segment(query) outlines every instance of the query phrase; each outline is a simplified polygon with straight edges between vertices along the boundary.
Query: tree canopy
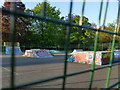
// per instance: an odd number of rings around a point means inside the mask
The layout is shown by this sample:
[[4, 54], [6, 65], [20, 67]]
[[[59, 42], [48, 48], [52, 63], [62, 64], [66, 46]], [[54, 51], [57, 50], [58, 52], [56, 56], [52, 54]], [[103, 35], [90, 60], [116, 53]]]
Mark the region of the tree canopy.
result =
[[[99, 35], [99, 42], [102, 43], [112, 43], [113, 37], [113, 35], [112, 34], [100, 32]], [[108, 26], [105, 26], [105, 30], [111, 31], [114, 32], [115, 28], [115, 23], [113, 22], [114, 23], [109, 23]], [[120, 37], [118, 36], [117, 35], [116, 42], [119, 43], [120, 43], [120, 38], [119, 40]]]
[[[61, 25], [49, 22], [47, 22], [39, 20], [31, 20], [32, 26], [31, 24], [30, 29], [33, 33], [33, 37], [32, 35], [31, 42], [33, 43], [37, 43], [41, 45], [55, 45], [61, 42], [57, 41], [59, 40], [62, 35], [61, 36], [62, 31], [63, 30], [61, 30], [63, 26]], [[60, 17], [60, 13], [59, 8], [57, 11], [56, 7], [51, 6], [49, 3], [46, 3], [46, 12], [45, 16], [47, 17], [61, 19]], [[43, 10], [42, 12], [43, 4], [45, 3], [41, 3], [37, 4], [34, 8], [35, 9], [30, 10], [26, 10], [26, 12], [31, 14], [34, 15], [42, 15]], [[35, 41], [37, 40], [38, 42]]]
[[[28, 25], [30, 25], [30, 24], [29, 20], [22, 17], [15, 16], [17, 17], [15, 17], [16, 25], [16, 31], [17, 29], [16, 37], [16, 41], [18, 41], [22, 43], [24, 42], [28, 42], [26, 40], [26, 38], [28, 34], [29, 33], [30, 33], [28, 29]], [[10, 14], [5, 14], [3, 13], [1, 18], [2, 22], [2, 40], [5, 41], [3, 42], [8, 41], [6, 42], [11, 41], [10, 38], [9, 39], [11, 33], [10, 28], [10, 23], [13, 23], [11, 22], [10, 21]], [[16, 10], [21, 11], [19, 12], [24, 12], [25, 10], [25, 5], [19, 0], [16, 2]], [[2, 5], [2, 9], [5, 9], [10, 10], [11, 4], [11, 2], [7, 1], [5, 1], [3, 7]]]
[[[41, 19], [36, 19], [19, 17], [17, 16], [15, 20], [16, 20], [16, 27], [17, 33], [16, 35], [17, 37], [16, 41], [18, 41], [21, 43], [25, 43], [27, 42], [31, 44], [43, 46], [60, 46], [64, 45], [65, 41], [66, 30], [66, 26], [59, 24], [54, 23], [40, 20]], [[24, 10], [26, 9], [24, 4], [20, 1], [18, 0], [18, 2], [16, 2], [16, 7], [19, 11], [27, 13], [31, 15], [37, 15], [44, 16], [48, 18], [53, 18], [62, 20], [66, 19], [65, 20], [67, 23], [68, 19], [69, 18], [61, 17], [60, 16], [61, 13], [59, 8], [58, 10], [55, 6], [51, 6], [50, 3], [46, 2], [46, 6], [47, 7], [43, 8], [44, 4], [42, 1], [42, 3], [38, 3], [31, 11], [30, 9]], [[95, 33], [95, 31], [83, 28], [74, 27], [70, 27], [70, 45], [78, 45], [78, 48], [80, 48], [81, 44], [90, 44], [94, 43]], [[10, 28], [10, 15], [6, 14], [2, 14], [1, 18], [2, 20], [2, 37], [3, 41], [10, 41], [9, 37], [11, 33]], [[99, 39], [98, 43], [111, 43], [113, 38], [113, 35], [111, 34], [100, 32], [99, 33]], [[82, 21], [83, 25], [88, 26], [95, 28], [96, 28], [97, 25], [94, 23], [90, 23], [88, 18], [84, 16], [83, 17]], [[74, 15], [72, 14], [71, 22], [78, 24], [81, 17], [78, 15]], [[115, 23], [111, 23], [106, 26], [105, 27], [106, 30], [110, 31], [114, 31], [115, 27]], [[9, 2], [5, 1], [3, 7], [2, 5], [2, 9], [10, 9], [11, 3], [12, 2]], [[120, 38], [118, 35], [115, 42], [120, 43]], [[43, 10], [44, 8], [44, 12]]]
[[[86, 29], [75, 27], [73, 27], [72, 31], [71, 29], [70, 38], [70, 42], [73, 43], [77, 43], [81, 44], [79, 43], [83, 44], [88, 43], [89, 41], [89, 43], [93, 42], [95, 34], [93, 31]], [[72, 23], [73, 22], [77, 24], [79, 24], [80, 16], [79, 15], [75, 15], [72, 19]], [[84, 16], [83, 19], [83, 25], [87, 26], [91, 26], [90, 22], [89, 24], [89, 19], [88, 18]]]

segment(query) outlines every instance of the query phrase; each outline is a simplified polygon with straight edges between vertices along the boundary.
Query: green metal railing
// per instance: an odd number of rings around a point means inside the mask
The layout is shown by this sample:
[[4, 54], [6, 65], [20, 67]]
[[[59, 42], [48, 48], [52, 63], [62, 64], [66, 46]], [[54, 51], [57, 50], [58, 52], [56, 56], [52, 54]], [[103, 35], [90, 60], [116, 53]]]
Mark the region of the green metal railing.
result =
[[[11, 64], [11, 88], [20, 88], [27, 87], [27, 86], [39, 84], [63, 78], [63, 84], [62, 88], [63, 90], [65, 89], [66, 81], [66, 77], [70, 77], [75, 75], [82, 74], [89, 72], [91, 72], [90, 78], [89, 89], [93, 88], [92, 87], [94, 75], [94, 71], [99, 70], [106, 68], [109, 68], [108, 73], [106, 84], [106, 89], [112, 88], [113, 87], [117, 85], [118, 85], [118, 88], [120, 88], [120, 74], [118, 74], [119, 76], [118, 75], [119, 80], [115, 83], [114, 84], [109, 86], [110, 76], [112, 67], [118, 65], [120, 65], [120, 62], [112, 64], [113, 55], [114, 51], [115, 41], [117, 35], [120, 36], [120, 33], [118, 33], [119, 28], [120, 10], [120, 2], [117, 3], [119, 3], [118, 7], [119, 5], [117, 20], [115, 30], [114, 32], [110, 31], [104, 30], [104, 26], [105, 24], [109, 0], [107, 0], [106, 8], [105, 13], [103, 25], [102, 30], [100, 27], [101, 16], [102, 14], [103, 0], [101, 0], [100, 10], [98, 24], [96, 30], [95, 28], [82, 25], [82, 19], [84, 12], [85, 4], [85, 0], [83, 1], [83, 5], [81, 18], [79, 24], [72, 23], [71, 21], [71, 17], [73, 4], [73, 0], [70, 1], [70, 9], [68, 17], [68, 22], [60, 20], [47, 17], [46, 16], [45, 14], [46, 10], [46, 0], [44, 2], [43, 11], [41, 16], [35, 15], [31, 15], [21, 12], [16, 11], [15, 4], [13, 1], [12, 6], [10, 11], [8, 10], [2, 9], [2, 12], [5, 13], [10, 14], [11, 16], [11, 21], [9, 22], [12, 22], [10, 26], [11, 26], [12, 36], [11, 34], [12, 43], [12, 47]], [[15, 86], [15, 77], [14, 73], [15, 69], [15, 63], [14, 48], [15, 36], [16, 32], [15, 27], [15, 17], [17, 16], [21, 16], [27, 18], [38, 19], [44, 21], [53, 22], [53, 23], [65, 25], [67, 27], [66, 34], [65, 51], [65, 59], [64, 68], [64, 72], [62, 76], [52, 77], [54, 78], [47, 79], [40, 81], [39, 80], [35, 82], [25, 84], [17, 86]], [[67, 74], [67, 66], [68, 50], [69, 42], [70, 28], [74, 26], [79, 28], [83, 28], [96, 31], [96, 33], [94, 45], [94, 55], [92, 67], [91, 69], [85, 70], [80, 72], [70, 73], [72, 74]], [[109, 65], [99, 67], [95, 67], [95, 61], [98, 38], [99, 32], [103, 32], [111, 34], [113, 34], [113, 38], [111, 54], [110, 61]]]

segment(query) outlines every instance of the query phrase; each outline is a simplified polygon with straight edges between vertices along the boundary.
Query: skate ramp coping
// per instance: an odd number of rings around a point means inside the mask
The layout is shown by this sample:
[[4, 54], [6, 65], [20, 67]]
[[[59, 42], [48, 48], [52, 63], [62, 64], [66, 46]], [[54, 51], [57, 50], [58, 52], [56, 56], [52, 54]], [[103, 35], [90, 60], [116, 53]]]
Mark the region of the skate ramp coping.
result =
[[62, 54], [62, 52], [57, 50], [51, 50], [49, 51], [53, 54]]
[[82, 49], [74, 49], [72, 53], [70, 54], [74, 54], [76, 52], [80, 52], [84, 50]]

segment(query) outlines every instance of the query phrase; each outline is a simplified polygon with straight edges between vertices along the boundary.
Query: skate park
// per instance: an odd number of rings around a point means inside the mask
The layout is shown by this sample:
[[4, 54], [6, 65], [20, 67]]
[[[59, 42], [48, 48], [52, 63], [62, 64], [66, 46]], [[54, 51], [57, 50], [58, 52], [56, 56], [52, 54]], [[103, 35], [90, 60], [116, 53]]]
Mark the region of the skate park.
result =
[[[2, 21], [3, 25], [2, 32], [2, 42], [1, 46], [2, 49], [0, 58], [2, 63], [2, 75], [1, 79], [3, 89], [7, 89], [28, 88], [26, 89], [35, 88], [41, 89], [48, 88], [62, 89], [63, 90], [68, 88], [72, 89], [76, 88], [81, 89], [99, 89], [103, 88], [108, 89], [112, 88], [119, 89], [120, 85], [120, 75], [119, 71], [120, 67], [119, 68], [120, 60], [120, 34], [119, 29], [120, 7], [120, 1], [118, 1], [114, 4], [118, 6], [114, 11], [117, 13], [111, 13], [119, 16], [114, 17], [114, 22], [110, 22], [109, 24], [105, 24], [105, 21], [111, 19], [106, 17], [108, 6], [108, 4], [112, 5], [113, 3], [108, 0], [105, 2], [101, 0], [101, 2], [92, 2], [91, 4], [85, 0], [80, 3], [81, 7], [81, 15], [75, 14], [71, 11], [78, 8], [73, 8], [73, 3], [77, 6], [77, 2], [70, 1], [68, 6], [69, 6], [69, 11], [68, 16], [64, 17], [60, 17], [60, 11], [53, 7], [51, 3], [45, 0], [41, 3], [39, 3], [31, 10], [29, 9], [25, 10], [25, 5], [28, 5], [22, 3], [22, 1], [14, 3], [9, 2], [5, 1], [2, 8], [0, 8], [3, 12]], [[98, 24], [90, 22], [91, 18], [83, 14], [85, 10], [85, 5], [90, 5], [92, 4], [96, 5], [98, 14], [97, 18]], [[14, 8], [16, 3], [18, 6]], [[5, 9], [7, 8], [12, 8], [9, 10]]]
[[[16, 53], [15, 54], [16, 63], [15, 61], [16, 69], [16, 70], [15, 74], [17, 82], [16, 83], [17, 85], [34, 81], [35, 79], [35, 81], [41, 78], [41, 80], [43, 80], [47, 78], [50, 78], [62, 75], [64, 65], [64, 61], [65, 53], [61, 51], [58, 52], [60, 53], [49, 54], [49, 53], [45, 55], [44, 57], [45, 53], [41, 53], [44, 54], [42, 57], [38, 55], [39, 57], [33, 55], [32, 50], [35, 51], [40, 51], [40, 49], [37, 49], [25, 50], [25, 52], [22, 52], [19, 48], [19, 52], [18, 49]], [[69, 52], [68, 57], [68, 74], [74, 73], [75, 72], [79, 72], [85, 70], [87, 70], [91, 68], [91, 63], [85, 63], [81, 61], [82, 62], [75, 62], [71, 61], [73, 58], [76, 53], [81, 53], [83, 55], [82, 53], [91, 53], [94, 51], [84, 51], [80, 49], [74, 49], [73, 51]], [[88, 81], [90, 73], [83, 73], [85, 74], [75, 76], [73, 77], [69, 77], [68, 79], [68, 83], [65, 85], [69, 88], [77, 88], [75, 87], [82, 88], [88, 88], [89, 84], [89, 81]], [[2, 57], [2, 63], [3, 69], [2, 67], [3, 75], [3, 86], [5, 87], [9, 87], [9, 83], [7, 83], [10, 77], [9, 75], [10, 71], [10, 59], [11, 53], [6, 53], [6, 52], [10, 52], [9, 49], [7, 49], [3, 56]], [[106, 87], [104, 85], [105, 82], [106, 80], [107, 71], [107, 67], [105, 70], [101, 69], [101, 70], [96, 71], [96, 75], [94, 81], [95, 84], [94, 84], [93, 88], [102, 88]], [[54, 83], [50, 82], [46, 84], [38, 85], [32, 86], [35, 88], [59, 88], [62, 86], [61, 81], [62, 80], [56, 80], [58, 81]], [[117, 79], [118, 73], [111, 75], [111, 84], [117, 81]], [[117, 72], [118, 68], [118, 66], [115, 66], [114, 65], [112, 74], [113, 73]], [[98, 64], [97, 64], [96, 63], [96, 67], [105, 66], [109, 64], [102, 65]], [[77, 58], [81, 58], [81, 55], [78, 55]], [[34, 76], [34, 78], [30, 79], [30, 78]], [[118, 63], [119, 62], [115, 62], [114, 64]], [[20, 48], [19, 46], [15, 46], [18, 48], [18, 47]], [[100, 74], [103, 73], [105, 74], [103, 75]], [[118, 52], [116, 53], [119, 55]], [[118, 57], [120, 57], [119, 56], [115, 56]], [[84, 59], [85, 58], [81, 59], [84, 60]], [[102, 75], [100, 76], [99, 76], [97, 75]], [[101, 77], [103, 78], [101, 79], [100, 77]], [[80, 81], [78, 80], [79, 78], [80, 80]], [[95, 86], [98, 85], [98, 87]], [[41, 50], [44, 51], [46, 50]], [[26, 57], [25, 55], [26, 52]], [[38, 73], [41, 72], [40, 74]], [[98, 53], [100, 53], [99, 51]], [[102, 82], [103, 84], [101, 84]], [[72, 56], [72, 59], [71, 58]], [[82, 78], [84, 79], [81, 79]]]

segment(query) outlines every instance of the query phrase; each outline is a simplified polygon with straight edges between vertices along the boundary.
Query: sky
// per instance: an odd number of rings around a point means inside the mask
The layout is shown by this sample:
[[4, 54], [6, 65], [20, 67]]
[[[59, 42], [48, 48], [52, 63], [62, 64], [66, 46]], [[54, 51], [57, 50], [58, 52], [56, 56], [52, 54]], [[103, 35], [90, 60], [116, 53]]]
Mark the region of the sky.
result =
[[[90, 23], [93, 23], [98, 24], [99, 12], [100, 6], [100, 2], [101, 0], [86, 0], [85, 9], [84, 16], [88, 18]], [[108, 23], [113, 23], [113, 20], [114, 22], [117, 18], [118, 6], [118, 0], [110, 0], [108, 10], [106, 21], [106, 25], [110, 24]], [[56, 9], [60, 9], [61, 15], [59, 16], [67, 16], [69, 12], [70, 0], [48, 0], [48, 1], [52, 6], [56, 6]], [[73, 7], [72, 14], [77, 15], [81, 15], [82, 9], [83, 0], [73, 0], [74, 4], [73, 2]], [[33, 9], [37, 4], [42, 2], [44, 0], [20, 0], [25, 4], [26, 8]], [[108, 0], [103, 0], [104, 1], [103, 4], [103, 8], [101, 21], [101, 25], [102, 25], [104, 17], [105, 12], [106, 2]], [[0, 4], [0, 8], [3, 5], [4, 1], [5, 0], [1, 0]]]

